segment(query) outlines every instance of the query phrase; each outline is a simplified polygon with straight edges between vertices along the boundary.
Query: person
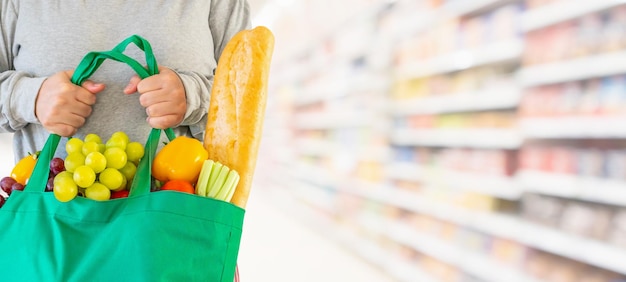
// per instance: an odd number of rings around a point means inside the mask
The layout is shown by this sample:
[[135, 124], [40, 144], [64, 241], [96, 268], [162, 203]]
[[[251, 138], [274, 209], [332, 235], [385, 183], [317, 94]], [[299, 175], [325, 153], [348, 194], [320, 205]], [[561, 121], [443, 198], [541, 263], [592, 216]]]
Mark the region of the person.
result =
[[[92, 0], [70, 1], [1, 0], [0, 13], [0, 132], [13, 133], [13, 147], [16, 160], [28, 154], [42, 149], [50, 133], [82, 138], [91, 132], [97, 134], [104, 140], [117, 131], [124, 131], [132, 141], [145, 142], [151, 128], [174, 128], [177, 135], [191, 136], [202, 140], [209, 103], [210, 91], [217, 62], [228, 40], [238, 32], [251, 26], [249, 3], [245, 0], [180, 1], [100, 1]], [[138, 78], [130, 67], [110, 60], [105, 61], [89, 80], [78, 86], [70, 82], [73, 70], [88, 52], [110, 50], [117, 44], [135, 33], [150, 42], [159, 66], [159, 74], [143, 79]], [[141, 50], [129, 46], [124, 53], [144, 64], [145, 58]], [[63, 158], [66, 150], [58, 149], [56, 155]], [[58, 148], [64, 148], [67, 138], [63, 138]]]

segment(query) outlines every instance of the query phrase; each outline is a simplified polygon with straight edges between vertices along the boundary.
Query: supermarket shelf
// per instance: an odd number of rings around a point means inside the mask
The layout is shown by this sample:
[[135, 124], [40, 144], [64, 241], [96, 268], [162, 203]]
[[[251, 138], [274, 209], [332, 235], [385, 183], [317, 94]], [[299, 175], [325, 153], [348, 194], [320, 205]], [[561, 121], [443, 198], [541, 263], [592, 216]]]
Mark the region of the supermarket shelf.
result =
[[372, 121], [371, 115], [367, 113], [349, 112], [325, 112], [321, 113], [317, 113], [297, 114], [295, 120], [295, 127], [299, 129], [331, 129], [368, 126]]
[[322, 167], [308, 164], [302, 164], [302, 163], [295, 166], [291, 169], [291, 175], [296, 179], [300, 181], [305, 181], [312, 184], [322, 187], [333, 187], [337, 186], [338, 178], [331, 173], [331, 171]]
[[295, 146], [297, 149], [297, 154], [311, 156], [327, 156], [332, 154], [336, 146], [331, 142], [325, 140], [327, 139], [318, 140], [311, 138], [300, 138], [295, 141]]
[[[420, 270], [415, 263], [411, 263], [392, 256], [386, 256], [389, 257], [393, 257], [391, 259], [379, 257], [377, 263], [380, 265], [390, 273], [394, 274], [395, 277], [402, 281], [417, 281], [432, 282], [436, 281], [434, 278]], [[381, 216], [367, 215], [361, 215], [356, 218], [356, 222], [366, 231], [377, 236], [383, 236], [392, 238], [386, 230], [388, 224], [385, 220], [378, 218]], [[382, 249], [378, 253], [383, 254], [386, 252], [379, 246], [377, 247]], [[403, 243], [402, 241], [398, 241], [399, 243]]]
[[569, 234], [561, 231], [531, 223], [516, 217], [488, 212], [472, 211], [442, 203], [438, 203], [434, 200], [422, 197], [414, 193], [391, 189], [375, 191], [367, 191], [370, 197], [374, 197], [388, 204], [403, 208], [414, 212], [426, 214], [463, 226], [469, 227], [481, 232], [495, 236], [510, 239], [526, 245], [578, 261], [619, 273], [626, 274], [626, 251], [620, 249], [601, 242]]
[[391, 142], [396, 145], [413, 146], [453, 147], [491, 148], [510, 149], [520, 148], [523, 140], [521, 136], [517, 130], [513, 129], [395, 129], [391, 134]]
[[445, 241], [431, 236], [422, 234], [415, 231], [405, 224], [399, 223], [391, 223], [389, 227], [385, 229], [389, 237], [412, 247], [416, 250], [430, 256], [438, 259], [450, 265], [455, 266], [467, 273], [472, 275], [485, 281], [492, 281], [496, 282], [503, 281], [514, 281], [525, 282], [536, 281], [532, 278], [527, 276], [521, 272], [504, 264], [495, 261], [487, 256], [482, 254], [464, 250]]
[[523, 47], [523, 42], [519, 39], [494, 43], [472, 50], [464, 50], [458, 51], [448, 54], [444, 54], [427, 61], [411, 62], [399, 67], [399, 72], [395, 75], [401, 79], [406, 79], [422, 77], [458, 71], [474, 67], [517, 60], [521, 58]]
[[[355, 6], [351, 9], [347, 10], [343, 17], [329, 17], [327, 21], [326, 21], [315, 29], [311, 29], [309, 34], [302, 40], [283, 46], [282, 54], [276, 58], [274, 63], [279, 65], [288, 64], [290, 60], [294, 60], [299, 56], [314, 47], [319, 47], [320, 42], [336, 33], [342, 31], [336, 27], [346, 26], [361, 19], [374, 16], [387, 4], [386, 1], [375, 1], [372, 3], [367, 3]], [[280, 1], [272, 1], [279, 5], [270, 9], [278, 10], [282, 9]]]
[[291, 186], [297, 193], [299, 199], [314, 207], [318, 210], [330, 215], [336, 214], [336, 208], [334, 205], [334, 196], [335, 190], [331, 189], [326, 189], [320, 186], [307, 183], [303, 181], [293, 181]]
[[499, 176], [486, 175], [456, 171], [447, 169], [437, 168], [425, 168], [419, 165], [410, 163], [393, 163], [388, 167], [387, 178], [409, 181], [421, 182], [438, 187], [444, 186], [460, 190], [464, 190], [493, 196], [501, 199], [516, 200], [521, 197], [522, 191], [514, 178]]
[[522, 119], [519, 123], [522, 133], [526, 138], [567, 139], [574, 138], [578, 139], [591, 138], [626, 138], [626, 116], [618, 116], [614, 117], [575, 117], [553, 118], [532, 118]]
[[327, 237], [339, 243], [373, 265], [380, 267], [398, 281], [407, 281], [434, 282], [437, 281], [411, 263], [403, 260], [396, 256], [391, 254], [379, 245], [361, 236], [355, 231], [346, 226], [339, 225], [328, 218], [322, 215], [317, 211], [305, 205], [298, 204], [297, 202], [308, 201], [308, 199], [300, 197], [290, 189], [291, 187], [285, 186], [272, 193], [272, 198], [275, 198], [277, 203], [283, 206], [298, 217], [303, 219], [313, 227], [323, 232]]
[[339, 153], [350, 153], [351, 157], [363, 161], [376, 161], [383, 162], [387, 160], [391, 154], [389, 147], [377, 146], [356, 146], [348, 144], [342, 144], [331, 142], [326, 139], [306, 138], [298, 138], [295, 142], [296, 151], [298, 155], [325, 157], [331, 157], [336, 155]]
[[624, 181], [597, 178], [581, 177], [572, 175], [556, 174], [537, 171], [520, 171], [517, 175], [518, 180], [524, 187], [526, 191], [549, 195], [596, 202], [621, 206], [626, 206], [626, 182]]
[[407, 34], [416, 34], [430, 27], [435, 26], [439, 23], [450, 19], [479, 13], [500, 5], [517, 1], [518, 0], [474, 0], [470, 1], [454, 1], [450, 3], [446, 3], [443, 7], [434, 10], [418, 11], [411, 12], [411, 21], [404, 21], [400, 24], [397, 24], [394, 28], [390, 30], [390, 34], [385, 34], [385, 39], [392, 41], [399, 38], [405, 38]]
[[334, 97], [339, 97], [344, 95], [349, 91], [349, 86], [344, 79], [335, 78], [330, 81], [321, 85], [317, 85], [308, 87], [305, 91], [296, 96], [294, 100], [294, 105], [299, 106], [304, 106], [332, 99]]
[[305, 106], [325, 101], [331, 97], [332, 93], [326, 92], [319, 92], [307, 91], [304, 95], [300, 95], [295, 98], [293, 102], [295, 106]]
[[433, 278], [423, 272], [413, 264], [390, 254], [380, 246], [375, 243], [362, 238], [348, 230], [340, 230], [339, 241], [353, 251], [370, 262], [381, 267], [394, 278], [400, 281], [404, 281], [408, 282], [412, 281], [429, 282], [436, 282]]
[[521, 90], [514, 86], [507, 89], [496, 89], [457, 94], [443, 95], [405, 100], [393, 102], [391, 108], [391, 114], [398, 116], [429, 114], [441, 114], [448, 113], [493, 110], [513, 108], [517, 107], [521, 98]]
[[622, 0], [596, 0], [590, 1], [584, 0], [578, 1], [562, 0], [554, 3], [549, 4], [544, 7], [528, 11], [522, 16], [522, 30], [528, 32], [546, 27], [555, 24], [577, 18], [591, 13], [608, 9], [619, 5], [626, 2]]
[[607, 76], [626, 73], [626, 52], [622, 51], [612, 53], [602, 54], [585, 57], [562, 62], [552, 63], [522, 68], [519, 73], [518, 80], [523, 87], [530, 87], [542, 85], [559, 83]]
[[414, 163], [406, 162], [396, 162], [389, 165], [386, 170], [386, 174], [387, 178], [412, 182], [420, 182], [425, 181], [427, 173], [427, 169], [422, 166], [418, 165]]
[[459, 17], [482, 12], [494, 7], [505, 4], [515, 2], [515, 0], [474, 0], [472, 1], [454, 1], [444, 6], [442, 9], [445, 12], [450, 16], [455, 17]]

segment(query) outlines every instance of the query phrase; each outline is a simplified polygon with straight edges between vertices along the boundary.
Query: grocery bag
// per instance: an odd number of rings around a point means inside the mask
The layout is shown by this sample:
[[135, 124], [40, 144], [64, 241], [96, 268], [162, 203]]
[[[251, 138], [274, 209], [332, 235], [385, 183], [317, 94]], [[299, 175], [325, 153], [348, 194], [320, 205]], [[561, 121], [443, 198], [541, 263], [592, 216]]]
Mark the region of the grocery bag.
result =
[[[23, 191], [14, 191], [0, 210], [0, 263], [3, 267], [0, 276], [1, 281], [233, 281], [243, 225], [244, 210], [230, 203], [177, 191], [161, 191], [151, 192], [151, 165], [158, 147], [161, 133], [165, 132], [170, 140], [175, 137], [172, 130], [151, 129], [145, 148], [145, 154], [139, 164], [128, 198], [114, 199], [100, 202], [78, 196], [68, 202], [59, 202], [51, 192], [44, 192], [49, 172], [49, 166], [61, 137], [52, 133], [41, 152], [31, 178]], [[88, 53], [76, 69], [71, 81], [79, 85], [86, 79], [107, 59], [123, 62], [133, 68], [141, 78], [158, 73], [158, 69], [149, 42], [138, 36], [131, 36], [110, 51]], [[143, 50], [146, 56], [147, 68], [122, 53], [131, 42]]]

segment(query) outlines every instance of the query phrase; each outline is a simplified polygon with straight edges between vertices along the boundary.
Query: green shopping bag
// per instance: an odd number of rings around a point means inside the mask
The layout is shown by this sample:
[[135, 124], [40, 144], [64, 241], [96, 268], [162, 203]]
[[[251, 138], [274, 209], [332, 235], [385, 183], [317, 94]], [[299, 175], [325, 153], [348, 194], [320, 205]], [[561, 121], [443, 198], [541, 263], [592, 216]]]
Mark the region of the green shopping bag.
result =
[[[0, 273], [0, 281], [233, 281], [243, 224], [244, 210], [229, 203], [185, 193], [170, 191], [150, 192], [151, 180], [151, 165], [159, 143], [161, 131], [153, 128], [146, 143], [146, 153], [139, 164], [129, 197], [100, 202], [80, 197], [66, 203], [60, 202], [49, 192], [44, 192], [49, 172], [49, 165], [61, 137], [54, 134], [50, 135], [41, 153], [29, 182], [23, 191], [14, 191], [0, 211], [0, 263], [3, 267]], [[77, 68], [71, 81], [79, 85], [92, 74], [106, 58], [129, 64], [142, 78], [157, 73], [158, 69], [148, 42], [137, 36], [132, 36], [110, 51], [88, 53]], [[146, 52], [147, 69], [122, 53], [131, 42]], [[165, 130], [170, 140], [175, 137], [171, 129]]]

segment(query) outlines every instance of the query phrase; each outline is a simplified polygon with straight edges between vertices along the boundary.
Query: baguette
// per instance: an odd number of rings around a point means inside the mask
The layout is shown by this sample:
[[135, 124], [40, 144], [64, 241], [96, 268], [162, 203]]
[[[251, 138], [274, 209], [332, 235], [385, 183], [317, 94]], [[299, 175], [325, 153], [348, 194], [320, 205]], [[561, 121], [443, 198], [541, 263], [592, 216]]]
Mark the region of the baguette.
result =
[[267, 84], [274, 45], [274, 37], [271, 31], [265, 27], [260, 26], [253, 29], [240, 31], [227, 44], [219, 60], [211, 93], [210, 103], [204, 141], [204, 147], [209, 153], [209, 159], [219, 162], [240, 173], [240, 180], [230, 202], [244, 209], [250, 193], [261, 137], [267, 98]]

